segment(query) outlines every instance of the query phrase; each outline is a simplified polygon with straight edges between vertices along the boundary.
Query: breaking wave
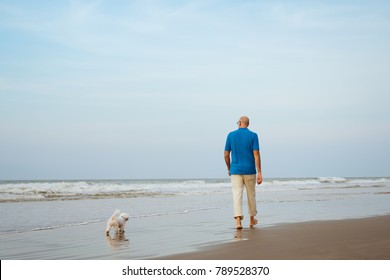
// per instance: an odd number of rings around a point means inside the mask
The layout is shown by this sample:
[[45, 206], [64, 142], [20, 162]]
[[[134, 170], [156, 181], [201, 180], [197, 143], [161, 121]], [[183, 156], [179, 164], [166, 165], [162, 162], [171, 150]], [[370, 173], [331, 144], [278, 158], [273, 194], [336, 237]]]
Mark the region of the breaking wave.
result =
[[[188, 195], [203, 195], [223, 193], [227, 193], [231, 191], [231, 184], [229, 179], [216, 179], [190, 180], [101, 180], [79, 181], [0, 181], [0, 202], [44, 201], [65, 200], [99, 199], [116, 198], [123, 198]], [[276, 192], [296, 190], [301, 191], [317, 189], [357, 189], [361, 188], [374, 187], [378, 188], [390, 185], [390, 178], [354, 178], [332, 177], [320, 177], [316, 178], [300, 178], [266, 179], [263, 184], [261, 190], [267, 192]]]

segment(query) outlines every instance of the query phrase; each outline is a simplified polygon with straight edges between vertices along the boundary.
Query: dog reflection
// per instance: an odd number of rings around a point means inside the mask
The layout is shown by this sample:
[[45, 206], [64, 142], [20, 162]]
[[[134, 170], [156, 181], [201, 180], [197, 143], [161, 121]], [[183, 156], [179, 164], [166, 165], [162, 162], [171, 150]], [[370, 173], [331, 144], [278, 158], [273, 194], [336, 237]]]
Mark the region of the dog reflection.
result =
[[124, 233], [121, 234], [115, 233], [112, 238], [110, 235], [106, 235], [107, 241], [110, 248], [116, 250], [125, 248], [129, 247], [129, 239], [126, 238]]

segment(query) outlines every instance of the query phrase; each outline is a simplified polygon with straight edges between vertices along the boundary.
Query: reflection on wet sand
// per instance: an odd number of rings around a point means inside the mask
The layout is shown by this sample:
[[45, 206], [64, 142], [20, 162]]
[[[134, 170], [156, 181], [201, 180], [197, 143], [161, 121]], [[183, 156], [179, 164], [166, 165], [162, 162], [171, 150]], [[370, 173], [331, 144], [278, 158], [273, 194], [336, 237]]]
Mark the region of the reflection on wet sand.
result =
[[109, 235], [106, 236], [107, 240], [107, 242], [110, 248], [116, 250], [121, 249], [128, 248], [130, 244], [129, 239], [126, 238], [124, 233], [122, 234], [115, 233], [113, 237], [112, 237]]

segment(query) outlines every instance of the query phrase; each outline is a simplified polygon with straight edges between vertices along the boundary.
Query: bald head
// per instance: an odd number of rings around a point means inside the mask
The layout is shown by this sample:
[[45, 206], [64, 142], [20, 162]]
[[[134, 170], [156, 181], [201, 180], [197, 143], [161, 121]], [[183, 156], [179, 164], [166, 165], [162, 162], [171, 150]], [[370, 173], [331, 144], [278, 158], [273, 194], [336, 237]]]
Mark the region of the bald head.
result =
[[249, 126], [249, 118], [246, 116], [242, 116], [241, 118], [240, 116], [239, 122], [239, 126], [245, 128]]

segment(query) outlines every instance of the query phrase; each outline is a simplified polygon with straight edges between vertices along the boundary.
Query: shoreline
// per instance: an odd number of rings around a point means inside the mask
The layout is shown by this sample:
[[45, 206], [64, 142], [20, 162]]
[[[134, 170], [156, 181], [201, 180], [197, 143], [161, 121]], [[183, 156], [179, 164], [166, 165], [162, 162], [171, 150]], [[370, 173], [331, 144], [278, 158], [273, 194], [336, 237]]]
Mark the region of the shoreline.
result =
[[386, 260], [390, 259], [390, 215], [340, 220], [316, 221], [303, 222], [265, 227], [258, 226], [253, 229], [237, 230], [236, 241], [223, 244], [207, 246], [197, 251], [161, 257], [156, 259], [169, 260]]

